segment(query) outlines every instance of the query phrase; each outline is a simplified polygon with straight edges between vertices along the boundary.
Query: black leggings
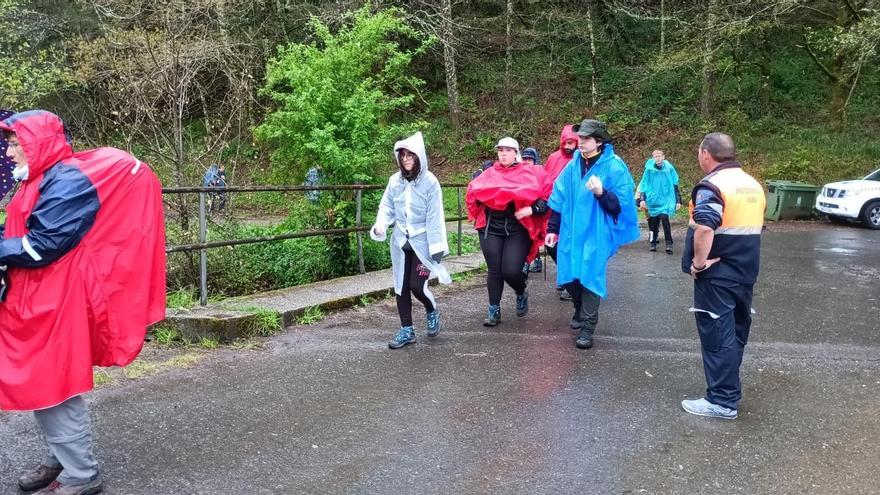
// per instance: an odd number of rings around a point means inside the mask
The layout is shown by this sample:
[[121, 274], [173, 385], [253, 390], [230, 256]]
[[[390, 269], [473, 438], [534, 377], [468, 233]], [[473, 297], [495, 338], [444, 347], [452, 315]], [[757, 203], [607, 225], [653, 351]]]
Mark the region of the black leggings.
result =
[[404, 274], [401, 295], [396, 296], [397, 307], [401, 323], [401, 326], [412, 326], [412, 295], [414, 295], [425, 307], [427, 313], [434, 311], [433, 297], [427, 289], [426, 281], [428, 280], [430, 273], [426, 267], [425, 268], [412, 250], [404, 250], [405, 257], [404, 266]]
[[527, 231], [523, 228], [513, 230], [507, 235], [486, 234], [485, 230], [479, 232], [480, 245], [486, 261], [488, 270], [487, 277], [487, 286], [490, 305], [499, 305], [501, 300], [505, 281], [519, 296], [525, 292], [527, 280], [527, 274], [524, 270], [526, 259], [531, 246], [531, 240]]
[[650, 242], [654, 244], [658, 243], [659, 229], [660, 224], [662, 223], [664, 234], [664, 239], [666, 244], [670, 245], [673, 243], [672, 238], [669, 216], [665, 214], [659, 214], [661, 215], [650, 217], [649, 216], [648, 221], [650, 236]]

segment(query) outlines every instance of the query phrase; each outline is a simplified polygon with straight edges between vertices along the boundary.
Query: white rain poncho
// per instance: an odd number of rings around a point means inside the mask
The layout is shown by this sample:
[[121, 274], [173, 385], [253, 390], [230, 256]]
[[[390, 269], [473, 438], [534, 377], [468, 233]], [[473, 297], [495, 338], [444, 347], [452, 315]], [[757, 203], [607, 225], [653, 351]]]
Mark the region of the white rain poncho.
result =
[[[414, 181], [405, 180], [399, 171], [391, 176], [380, 203], [375, 224], [369, 233], [374, 241], [384, 241], [386, 237], [384, 230], [393, 224], [390, 246], [395, 293], [401, 296], [404, 274], [405, 253], [402, 248], [408, 240], [419, 261], [445, 284], [451, 283], [451, 278], [443, 265], [434, 261], [431, 256], [439, 253], [448, 254], [448, 246], [441, 188], [438, 180], [428, 169], [428, 162], [422, 133], [418, 132], [394, 145], [395, 160], [399, 150], [406, 149], [418, 156], [420, 165], [420, 173]], [[377, 235], [375, 231], [380, 229], [381, 235]], [[427, 289], [426, 294], [433, 299]]]

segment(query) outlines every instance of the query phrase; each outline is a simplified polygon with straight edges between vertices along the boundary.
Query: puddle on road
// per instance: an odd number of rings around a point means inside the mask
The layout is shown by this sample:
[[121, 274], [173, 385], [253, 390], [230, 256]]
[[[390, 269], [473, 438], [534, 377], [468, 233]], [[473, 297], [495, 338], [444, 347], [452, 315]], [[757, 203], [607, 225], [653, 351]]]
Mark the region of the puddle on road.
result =
[[854, 249], [842, 248], [837, 247], [831, 248], [821, 248], [817, 247], [813, 250], [841, 254], [854, 255], [858, 254], [858, 251]]

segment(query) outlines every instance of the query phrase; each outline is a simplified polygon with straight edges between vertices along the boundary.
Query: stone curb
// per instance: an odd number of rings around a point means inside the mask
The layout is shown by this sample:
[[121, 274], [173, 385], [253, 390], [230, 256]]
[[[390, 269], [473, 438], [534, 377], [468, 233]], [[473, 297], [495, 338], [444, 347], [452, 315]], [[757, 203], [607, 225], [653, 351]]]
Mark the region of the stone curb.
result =
[[[295, 323], [296, 319], [312, 307], [319, 307], [323, 310], [336, 310], [354, 306], [365, 297], [387, 296], [393, 292], [391, 268], [363, 274], [317, 282], [309, 284], [225, 300], [221, 303], [187, 309], [168, 309], [165, 320], [157, 324], [175, 329], [181, 337], [192, 340], [211, 338], [224, 342], [254, 336], [261, 321], [260, 312], [268, 311], [276, 315], [283, 329]], [[483, 257], [480, 252], [466, 255], [448, 257], [443, 261], [450, 275], [479, 271], [483, 263]], [[433, 285], [437, 283], [436, 276], [428, 282]]]

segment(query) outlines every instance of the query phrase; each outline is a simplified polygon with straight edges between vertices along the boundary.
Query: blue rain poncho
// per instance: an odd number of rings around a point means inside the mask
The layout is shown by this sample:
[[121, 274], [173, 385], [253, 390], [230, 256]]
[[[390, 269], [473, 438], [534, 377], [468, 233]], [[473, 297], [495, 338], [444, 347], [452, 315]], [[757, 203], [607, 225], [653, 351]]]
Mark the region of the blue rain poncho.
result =
[[679, 178], [673, 165], [669, 161], [664, 160], [659, 170], [655, 167], [653, 158], [645, 162], [645, 169], [638, 190], [645, 194], [645, 199], [649, 215], [653, 217], [663, 214], [672, 217], [675, 213], [676, 199], [675, 186], [679, 184]]
[[[622, 245], [635, 241], [639, 238], [637, 214], [633, 198], [634, 182], [626, 164], [615, 154], [611, 144], [605, 144], [603, 152], [598, 161], [581, 178], [581, 164], [583, 157], [577, 152], [555, 182], [548, 206], [560, 214], [560, 227], [557, 257], [557, 286], [578, 280], [582, 286], [603, 298], [606, 298], [606, 264]], [[592, 174], [602, 180], [603, 188], [614, 193], [618, 198], [622, 210], [616, 219], [606, 213], [587, 186], [587, 182]]]
[[202, 187], [212, 187], [217, 179], [219, 172], [219, 170], [216, 164], [212, 164], [205, 172], [203, 175]]

